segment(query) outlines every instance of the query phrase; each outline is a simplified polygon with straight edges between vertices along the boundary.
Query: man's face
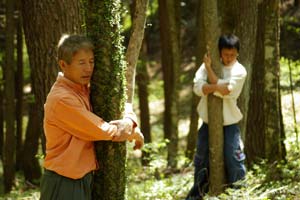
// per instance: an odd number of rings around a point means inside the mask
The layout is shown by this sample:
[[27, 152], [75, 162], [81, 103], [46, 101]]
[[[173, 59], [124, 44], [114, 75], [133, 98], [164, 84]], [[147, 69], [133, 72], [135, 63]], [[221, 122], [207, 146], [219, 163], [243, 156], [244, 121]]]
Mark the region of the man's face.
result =
[[70, 64], [69, 64], [62, 60], [61, 59], [59, 63], [62, 70], [64, 74], [64, 77], [78, 84], [85, 85], [89, 84], [93, 72], [94, 66], [94, 54], [92, 50], [90, 50], [80, 49], [72, 58], [72, 60]]
[[226, 66], [230, 66], [235, 63], [237, 59], [238, 53], [237, 49], [233, 48], [229, 49], [227, 48], [223, 48], [221, 51], [221, 55], [222, 63]]

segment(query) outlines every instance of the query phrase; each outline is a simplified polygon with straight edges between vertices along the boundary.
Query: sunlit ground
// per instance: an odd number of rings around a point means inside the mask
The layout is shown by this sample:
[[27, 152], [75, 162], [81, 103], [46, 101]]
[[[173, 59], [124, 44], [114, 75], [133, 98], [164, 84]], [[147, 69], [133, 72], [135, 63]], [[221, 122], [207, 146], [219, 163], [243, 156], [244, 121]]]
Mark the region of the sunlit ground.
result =
[[[127, 192], [128, 200], [180, 200], [184, 199], [193, 182], [193, 168], [192, 163], [185, 158], [183, 148], [179, 151], [178, 170], [172, 173], [166, 169], [166, 155], [165, 142], [160, 139], [162, 135], [162, 127], [155, 125], [152, 127], [153, 142], [150, 146], [152, 154], [150, 165], [146, 167], [142, 166], [140, 160], [140, 153], [132, 150], [132, 144], [128, 144], [128, 164], [127, 168], [128, 184]], [[262, 161], [260, 165], [256, 165], [253, 170], [248, 171], [246, 183], [247, 187], [237, 190], [232, 190], [228, 189], [225, 193], [214, 199], [220, 199], [224, 200], [233, 199], [244, 199], [248, 200], [259, 199], [263, 200], [274, 199], [282, 200], [287, 199], [300, 199], [300, 166], [299, 151], [297, 148], [296, 135], [294, 130], [293, 115], [290, 93], [282, 96], [282, 105], [286, 135], [285, 143], [288, 151], [287, 164], [281, 163], [274, 163], [271, 167]], [[13, 191], [8, 195], [0, 197], [0, 199], [12, 200], [16, 199], [31, 200], [39, 199], [39, 193], [38, 189], [30, 189], [30, 185], [25, 183], [21, 174], [17, 174], [16, 184]], [[294, 94], [295, 100], [296, 116], [299, 132], [300, 112], [300, 89]], [[188, 128], [188, 120], [181, 120], [179, 125], [180, 139], [186, 136]], [[163, 110], [157, 110], [151, 120], [155, 122], [157, 115]], [[157, 108], [161, 108], [163, 103], [161, 101], [153, 104]], [[3, 182], [2, 170], [2, 166], [0, 166], [0, 181]], [[2, 187], [0, 192], [4, 193]], [[213, 199], [207, 196], [206, 199]]]

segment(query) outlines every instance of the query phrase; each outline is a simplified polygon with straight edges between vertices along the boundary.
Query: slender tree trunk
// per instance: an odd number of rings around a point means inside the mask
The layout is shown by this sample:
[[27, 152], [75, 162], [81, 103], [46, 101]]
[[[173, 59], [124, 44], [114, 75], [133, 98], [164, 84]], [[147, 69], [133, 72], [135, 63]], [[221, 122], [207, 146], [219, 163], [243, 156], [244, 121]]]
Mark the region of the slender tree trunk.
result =
[[148, 2], [148, 0], [135, 0], [134, 17], [133, 15], [132, 23], [133, 23], [132, 27], [132, 31], [126, 53], [127, 71], [126, 69], [127, 93], [127, 102], [129, 103], [133, 103], [134, 91], [135, 81], [136, 67], [138, 59], [144, 36], [144, 28], [146, 20], [146, 14]]
[[[4, 111], [3, 105], [4, 101], [3, 90], [4, 77], [2, 72], [2, 76], [1, 78], [2, 82], [0, 84], [0, 159], [3, 163], [3, 156], [4, 138], [4, 117], [3, 115]], [[0, 58], [0, 66], [3, 72], [5, 69], [4, 70], [5, 63], [4, 59], [5, 45], [5, 28], [3, 24], [0, 24], [0, 31], [2, 38], [0, 42], [0, 52], [2, 56]], [[0, 13], [1, 15], [5, 15], [5, 8], [4, 1], [0, 1]]]
[[295, 108], [294, 91], [293, 85], [292, 70], [290, 60], [288, 60], [289, 74], [290, 89], [291, 95], [292, 104], [293, 120], [294, 124], [292, 125], [294, 125], [294, 129], [296, 136], [296, 144], [298, 151], [299, 149], [299, 141], [297, 125], [296, 112]]
[[[221, 193], [224, 188], [225, 178], [224, 159], [223, 148], [224, 144], [223, 125], [223, 100], [211, 94], [208, 97], [208, 110], [209, 132], [209, 169], [210, 173], [209, 178], [210, 183], [209, 190], [212, 195], [217, 195]], [[218, 17], [218, 5], [217, 0], [209, 1], [211, 0], [203, 0], [204, 17], [204, 21], [205, 39], [207, 45], [209, 46], [212, 60], [212, 66], [214, 71], [218, 77], [222, 77], [222, 69], [219, 57], [218, 44], [217, 44], [220, 33]]]
[[36, 114], [38, 115], [39, 123], [39, 128], [36, 130], [42, 138], [42, 143], [44, 154], [45, 152], [45, 138], [43, 132], [43, 106], [47, 95], [57, 75], [58, 67], [56, 57], [56, 47], [59, 39], [63, 33], [80, 33], [81, 31], [82, 20], [80, 8], [80, 2], [77, 0], [45, 0], [41, 1], [31, 0], [23, 0], [22, 5], [23, 23], [26, 42], [28, 51], [31, 70], [32, 86], [36, 101], [37, 107]]
[[178, 120], [179, 88], [179, 84], [180, 56], [180, 36], [179, 27], [180, 17], [179, 10], [180, 6], [179, 1], [167, 0], [159, 0], [159, 8], [160, 30], [160, 38], [162, 50], [162, 64], [164, 84], [165, 107], [164, 116], [164, 129], [165, 139], [170, 140], [167, 146], [168, 150], [168, 156], [167, 158], [169, 167], [175, 168], [177, 164], [178, 138]]
[[[140, 57], [141, 61], [137, 68], [137, 76], [136, 74], [139, 102], [140, 116], [140, 120], [141, 132], [142, 132], [144, 136], [144, 140], [145, 144], [150, 143], [152, 142], [151, 135], [150, 115], [149, 106], [149, 102], [148, 98], [149, 94], [148, 91], [149, 77], [148, 73], [147, 68], [148, 63], [146, 58], [147, 54], [147, 41], [145, 36], [144, 41], [145, 42], [143, 42], [141, 55]], [[142, 163], [144, 166], [148, 164], [150, 160], [149, 159], [150, 154], [148, 152], [144, 151], [143, 152]]]
[[6, 1], [6, 54], [5, 58], [6, 58], [4, 74], [5, 78], [4, 87], [5, 102], [4, 104], [5, 111], [4, 109], [5, 117], [5, 136], [3, 158], [3, 168], [4, 186], [4, 190], [6, 194], [11, 191], [14, 182], [15, 174], [15, 148], [16, 144], [15, 135], [15, 85], [14, 69], [15, 67], [14, 56], [14, 38], [15, 34], [14, 9], [14, 4], [15, 6], [14, 0]]
[[[3, 149], [4, 145], [4, 116], [3, 117], [4, 110], [3, 105], [4, 101], [3, 90], [3, 84], [0, 84], [0, 159], [3, 163], [3, 153], [4, 147]], [[3, 66], [1, 66], [2, 68], [3, 70]]]
[[[120, 118], [125, 101], [125, 64], [123, 48], [121, 44], [122, 39], [120, 31], [120, 0], [109, 1], [85, 1], [85, 14], [88, 34], [91, 38], [95, 45], [95, 67], [91, 84], [91, 100], [93, 107], [93, 111], [107, 121]], [[98, 200], [102, 199], [107, 200], [125, 200], [126, 176], [125, 172], [126, 156], [126, 142], [120, 142], [100, 141], [95, 143], [96, 153], [99, 164], [99, 170], [95, 173], [93, 189], [93, 199]]]
[[19, 12], [17, 26], [17, 61], [16, 82], [16, 101], [17, 99], [16, 108], [16, 160], [16, 167], [18, 171], [21, 168], [22, 148], [23, 143], [22, 138], [23, 128], [22, 123], [23, 125], [23, 35], [22, 26], [21, 7], [20, 0], [18, 0], [18, 4]]
[[[193, 93], [192, 96], [191, 108], [190, 123], [189, 131], [188, 136], [186, 155], [189, 159], [192, 159], [195, 151], [196, 146], [197, 136], [199, 125], [198, 127], [199, 115], [197, 109], [198, 104], [200, 100], [200, 97], [199, 97]], [[197, 21], [196, 26], [198, 30], [197, 35], [197, 39], [196, 62], [196, 66], [194, 70], [193, 74], [195, 74], [202, 62], [203, 56], [204, 55], [206, 50], [205, 45], [205, 41], [202, 39], [205, 38], [204, 24], [203, 17], [203, 6], [202, 1], [198, 1], [197, 16]]]
[[22, 154], [23, 155], [22, 160], [22, 167], [24, 174], [25, 180], [33, 182], [36, 179], [40, 178], [41, 174], [41, 168], [39, 164], [39, 160], [36, 157], [36, 156], [38, 152], [38, 146], [39, 140], [34, 139], [38, 136], [36, 131], [39, 127], [39, 120], [37, 114], [36, 116], [37, 105], [34, 101], [34, 99], [30, 99], [30, 95], [28, 101], [29, 107], [29, 115], [28, 113], [29, 119], [26, 131], [26, 138], [24, 142]]

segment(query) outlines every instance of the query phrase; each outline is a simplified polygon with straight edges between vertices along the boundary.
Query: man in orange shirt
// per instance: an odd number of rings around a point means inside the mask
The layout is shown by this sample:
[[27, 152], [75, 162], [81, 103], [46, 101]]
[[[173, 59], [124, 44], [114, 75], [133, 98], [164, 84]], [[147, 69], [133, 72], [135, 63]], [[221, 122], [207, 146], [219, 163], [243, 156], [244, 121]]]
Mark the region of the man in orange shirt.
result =
[[44, 164], [45, 171], [41, 183], [41, 200], [87, 200], [91, 199], [91, 195], [92, 171], [98, 168], [95, 154], [93, 141], [104, 140], [120, 141], [129, 140], [135, 140], [135, 148], [141, 148], [143, 144], [143, 137], [136, 125], [136, 117], [132, 110], [127, 108], [127, 112], [123, 119], [113, 121], [109, 123], [105, 121], [91, 112], [91, 106], [89, 98], [89, 83], [93, 72], [94, 64], [94, 60], [93, 45], [87, 37], [78, 35], [65, 35], [61, 39], [58, 45], [58, 63], [62, 72], [59, 73], [56, 81], [49, 92], [44, 108], [45, 112], [44, 119], [44, 129], [46, 137], [46, 155]]

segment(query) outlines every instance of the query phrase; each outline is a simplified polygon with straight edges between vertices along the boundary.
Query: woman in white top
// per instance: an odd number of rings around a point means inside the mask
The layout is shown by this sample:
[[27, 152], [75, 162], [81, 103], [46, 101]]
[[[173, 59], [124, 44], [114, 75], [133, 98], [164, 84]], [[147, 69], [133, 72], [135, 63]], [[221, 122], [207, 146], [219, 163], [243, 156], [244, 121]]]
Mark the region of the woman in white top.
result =
[[197, 148], [194, 160], [195, 169], [194, 184], [188, 195], [187, 200], [203, 197], [206, 192], [208, 192], [209, 158], [209, 150], [208, 139], [209, 135], [208, 130], [208, 122], [207, 99], [208, 94], [212, 94], [223, 99], [223, 119], [224, 141], [224, 159], [227, 178], [227, 182], [230, 186], [235, 182], [244, 178], [246, 173], [246, 169], [244, 164], [245, 156], [240, 146], [240, 130], [237, 123], [242, 119], [242, 115], [237, 105], [237, 99], [239, 96], [243, 87], [247, 73], [244, 67], [237, 60], [239, 49], [239, 40], [237, 36], [231, 34], [220, 36], [218, 45], [220, 56], [223, 66], [223, 77], [222, 79], [216, 76], [216, 75], [211, 67], [211, 58], [207, 53], [204, 57], [204, 62], [195, 74], [193, 91], [201, 98], [198, 108], [199, 116], [204, 121], [198, 133]]

